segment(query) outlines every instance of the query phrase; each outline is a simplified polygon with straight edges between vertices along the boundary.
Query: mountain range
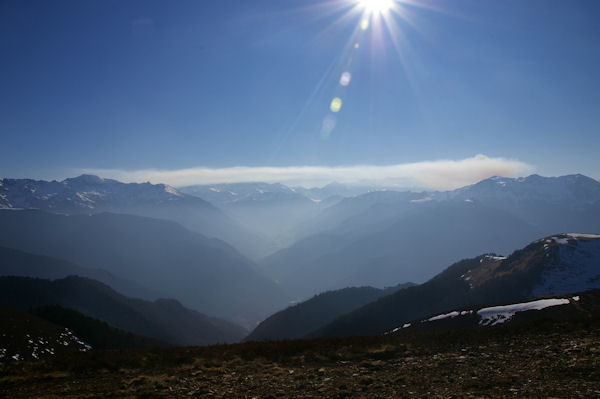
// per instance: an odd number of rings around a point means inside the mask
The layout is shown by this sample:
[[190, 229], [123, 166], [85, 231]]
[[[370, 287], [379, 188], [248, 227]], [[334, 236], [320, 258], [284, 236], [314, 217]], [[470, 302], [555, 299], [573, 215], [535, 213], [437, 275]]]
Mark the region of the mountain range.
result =
[[182, 188], [183, 192], [195, 195], [214, 204], [243, 225], [258, 232], [276, 244], [280, 248], [292, 243], [294, 237], [290, 234], [295, 225], [308, 218], [313, 217], [322, 206], [320, 202], [312, 199], [294, 189], [281, 184], [253, 183], [237, 183], [235, 184], [227, 184], [191, 186]]
[[[288, 297], [270, 280], [257, 270], [257, 265], [240, 254], [232, 247], [220, 240], [208, 238], [188, 230], [176, 223], [164, 220], [137, 216], [109, 213], [64, 215], [35, 210], [0, 210], [0, 245], [37, 255], [42, 255], [67, 261], [82, 267], [102, 269], [121, 279], [132, 281], [165, 297], [175, 298], [187, 306], [206, 314], [219, 316], [250, 326], [288, 303]], [[125, 290], [124, 294], [134, 297], [136, 293]]]
[[483, 255], [457, 262], [424, 284], [402, 290], [371, 303], [340, 317], [330, 324], [319, 329], [309, 335], [314, 337], [361, 335], [382, 333], [420, 318], [453, 311], [471, 306], [519, 301], [534, 297], [555, 294], [566, 294], [600, 288], [600, 235], [586, 234], [559, 234], [535, 241], [505, 258], [492, 255]]
[[[540, 276], [530, 259], [519, 261], [528, 266], [495, 276], [508, 262], [482, 253], [511, 253], [535, 239], [561, 231], [600, 232], [600, 182], [582, 175], [556, 177], [490, 178], [466, 187], [444, 192], [399, 192], [385, 189], [353, 188], [334, 184], [318, 189], [290, 187], [280, 184], [251, 183], [185, 187], [179, 190], [164, 184], [127, 184], [86, 174], [76, 178], [49, 182], [24, 179], [0, 179], [0, 274], [43, 278], [58, 281], [73, 275], [87, 277], [125, 297], [154, 302], [165, 297], [186, 311], [230, 320], [250, 330], [263, 320], [248, 339], [275, 339], [308, 336], [323, 336], [380, 332], [404, 322], [453, 307], [518, 300], [553, 292], [573, 292], [595, 287], [595, 283], [582, 286], [580, 281], [595, 281], [595, 270], [581, 266], [591, 274], [572, 279], [574, 264], [584, 264], [585, 255], [562, 248], [567, 244], [582, 249], [596, 236], [549, 236], [547, 257], [572, 265], [544, 286], [522, 288]], [[373, 314], [384, 315], [392, 306], [398, 310], [393, 317], [372, 320], [361, 312], [379, 303]], [[425, 282], [392, 294], [383, 287], [395, 287], [405, 281]], [[288, 308], [290, 301], [312, 299]], [[444, 272], [441, 267], [464, 258]], [[469, 279], [455, 278], [458, 270]], [[533, 254], [529, 247], [519, 251]]]
[[305, 237], [292, 245], [265, 258], [261, 263], [267, 275], [279, 282], [286, 291], [301, 300], [320, 292], [350, 286], [368, 285], [379, 287], [389, 286], [401, 281], [425, 281], [439, 272], [440, 265], [449, 264], [457, 259], [472, 257], [485, 252], [509, 253], [535, 239], [560, 231], [600, 232], [600, 182], [581, 175], [574, 175], [550, 178], [533, 175], [528, 177], [515, 179], [497, 177], [484, 180], [474, 185], [447, 192], [411, 192], [377, 191], [346, 199], [321, 211], [317, 216], [300, 227]]
[[185, 194], [166, 184], [134, 183], [125, 183], [92, 175], [82, 175], [75, 178], [69, 178], [62, 181], [49, 181], [26, 179], [0, 179], [0, 209], [36, 209], [59, 214], [92, 214], [106, 212], [136, 215], [158, 218], [174, 221], [192, 230], [207, 236], [224, 240], [249, 257], [255, 258], [272, 251], [273, 245], [264, 238], [239, 224], [210, 203], [196, 196]]
[[[248, 336], [248, 340], [275, 340], [308, 337], [323, 337], [377, 334], [392, 330], [416, 319], [447, 313], [462, 312], [472, 306], [524, 300], [529, 298], [557, 294], [566, 294], [600, 288], [600, 235], [571, 233], [556, 235], [537, 240], [507, 257], [486, 254], [457, 262], [422, 285], [405, 287], [394, 292], [377, 292], [374, 288], [346, 289], [323, 294], [279, 312], [265, 320]], [[332, 304], [338, 305], [336, 298], [343, 298], [343, 304], [349, 308], [354, 304], [355, 309], [348, 309], [346, 314], [331, 312]]]

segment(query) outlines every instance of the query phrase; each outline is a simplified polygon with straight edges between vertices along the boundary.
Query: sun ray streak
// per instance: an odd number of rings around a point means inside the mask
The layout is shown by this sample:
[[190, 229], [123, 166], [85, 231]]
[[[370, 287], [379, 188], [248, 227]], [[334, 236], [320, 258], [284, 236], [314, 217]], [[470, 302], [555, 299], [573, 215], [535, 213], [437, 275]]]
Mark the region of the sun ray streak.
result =
[[[338, 18], [332, 23], [317, 33], [313, 39], [312, 38], [310, 44], [317, 44], [325, 37], [330, 33], [339, 27], [349, 22], [353, 21], [356, 17], [356, 7], [347, 10]], [[350, 43], [353, 37], [358, 33], [359, 28], [357, 26], [354, 30], [349, 41]]]
[[281, 137], [275, 151], [272, 153], [270, 161], [274, 159], [276, 155], [280, 152], [283, 146], [289, 137], [294, 131], [304, 116], [308, 109], [313, 103], [317, 96], [324, 86], [326, 81], [330, 78], [337, 64], [339, 64], [342, 54], [341, 54], [334, 58], [325, 71], [322, 76], [313, 88], [310, 94], [307, 98], [298, 114], [290, 126], [285, 131]]
[[[288, 138], [296, 129], [312, 104], [322, 99], [318, 96], [332, 78], [337, 84], [327, 100], [329, 105], [323, 112], [321, 123], [321, 139], [328, 139], [337, 123], [337, 114], [342, 112], [342, 104], [346, 103], [345, 95], [350, 84], [350, 78], [354, 72], [353, 67], [357, 57], [368, 53], [356, 52], [361, 44], [368, 44], [371, 48], [370, 55], [374, 57], [386, 49], [386, 39], [390, 43], [400, 62], [403, 75], [420, 108], [418, 69], [414, 64], [419, 61], [403, 27], [409, 27], [419, 34], [423, 33], [412, 12], [419, 9], [436, 12], [444, 12], [439, 7], [420, 0], [331, 0], [317, 4], [313, 4], [294, 9], [298, 12], [319, 11], [317, 16], [313, 16], [312, 21], [335, 17], [305, 44], [309, 47], [317, 46], [327, 39], [330, 34], [350, 23], [355, 23], [354, 29], [350, 33], [348, 38], [312, 90], [297, 116], [282, 136], [273, 157], [279, 152]], [[370, 89], [369, 115], [373, 118], [374, 92]], [[378, 60], [371, 58], [371, 65], [375, 66]], [[342, 74], [347, 74], [345, 78], [341, 79]]]

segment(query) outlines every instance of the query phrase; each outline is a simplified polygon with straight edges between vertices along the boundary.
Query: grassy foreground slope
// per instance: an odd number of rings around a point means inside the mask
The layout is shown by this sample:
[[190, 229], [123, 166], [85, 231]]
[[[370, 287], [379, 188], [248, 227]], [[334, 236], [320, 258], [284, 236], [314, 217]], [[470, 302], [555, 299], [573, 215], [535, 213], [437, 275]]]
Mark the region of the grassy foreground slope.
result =
[[245, 334], [245, 330], [239, 326], [224, 320], [208, 316], [184, 307], [174, 299], [160, 299], [153, 302], [123, 296], [102, 283], [89, 279], [73, 276], [54, 281], [24, 277], [9, 277], [1, 276], [0, 281], [0, 304], [25, 311], [40, 307], [59, 306], [77, 311], [83, 314], [103, 321], [114, 327], [139, 335], [151, 338], [174, 345], [205, 345], [228, 342], [238, 342]]
[[153, 398], [203, 397], [218, 398], [246, 397], [273, 398], [324, 398], [472, 397], [597, 397], [600, 391], [600, 318], [591, 316], [565, 321], [540, 320], [526, 325], [508, 325], [490, 328], [463, 329], [432, 332], [407, 332], [379, 336], [237, 344], [206, 347], [111, 351], [95, 351], [65, 355], [48, 360], [12, 363], [0, 367], [0, 396], [15, 398], [78, 398], [82, 397]]

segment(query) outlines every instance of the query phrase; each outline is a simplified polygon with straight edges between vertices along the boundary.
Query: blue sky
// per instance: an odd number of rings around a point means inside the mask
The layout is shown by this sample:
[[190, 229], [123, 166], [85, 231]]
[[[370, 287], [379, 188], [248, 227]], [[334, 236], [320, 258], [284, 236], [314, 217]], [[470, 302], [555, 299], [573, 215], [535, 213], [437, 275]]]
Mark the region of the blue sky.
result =
[[[453, 173], [466, 173], [461, 165], [474, 165], [466, 180], [497, 173], [515, 175], [536, 172], [546, 176], [580, 172], [600, 179], [600, 23], [600, 3], [596, 1], [513, 0], [397, 1], [390, 12], [370, 15], [370, 26], [362, 31], [363, 8], [354, 0], [87, 1], [7, 1], [0, 2], [0, 175], [7, 177], [62, 178], [86, 170], [127, 180], [164, 179], [173, 184], [212, 181], [218, 175], [234, 182], [236, 170], [256, 170], [246, 179], [260, 179], [263, 168], [313, 167], [331, 171], [338, 167], [406, 166], [398, 181], [411, 178], [409, 170], [434, 163], [447, 171], [448, 160], [459, 166]], [[338, 96], [343, 104], [338, 113], [330, 110], [331, 101]], [[351, 74], [350, 84], [342, 86], [339, 78], [344, 71]], [[176, 179], [185, 171], [187, 179]]]

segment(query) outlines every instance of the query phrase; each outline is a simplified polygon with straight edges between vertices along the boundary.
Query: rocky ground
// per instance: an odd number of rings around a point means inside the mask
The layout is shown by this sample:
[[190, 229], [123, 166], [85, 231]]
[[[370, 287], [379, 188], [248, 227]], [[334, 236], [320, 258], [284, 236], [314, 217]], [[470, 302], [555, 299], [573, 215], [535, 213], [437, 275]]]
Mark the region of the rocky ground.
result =
[[253, 343], [196, 348], [177, 348], [76, 353], [47, 360], [16, 362], [0, 366], [0, 398], [173, 398], [186, 397], [209, 398], [324, 398], [473, 397], [600, 397], [600, 323], [597, 319], [578, 322], [538, 322], [533, 326], [459, 330], [430, 333], [416, 333], [371, 337], [330, 340], [291, 341], [275, 343]]

